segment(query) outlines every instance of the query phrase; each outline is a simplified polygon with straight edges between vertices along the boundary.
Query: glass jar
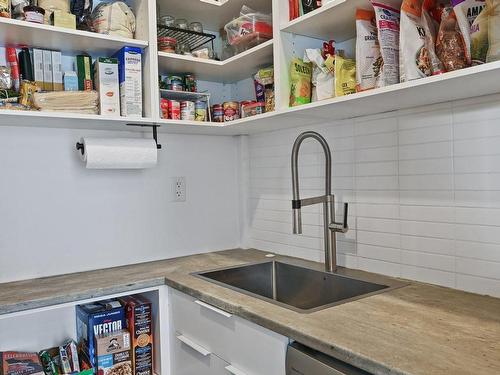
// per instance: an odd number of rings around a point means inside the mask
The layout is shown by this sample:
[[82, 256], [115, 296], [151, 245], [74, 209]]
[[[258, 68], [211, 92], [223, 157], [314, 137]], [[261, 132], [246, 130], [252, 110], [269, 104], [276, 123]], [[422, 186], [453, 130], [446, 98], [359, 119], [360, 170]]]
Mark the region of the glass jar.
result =
[[198, 22], [191, 22], [189, 26], [189, 28], [192, 32], [193, 31], [200, 33], [203, 33], [203, 28], [202, 23]]
[[176, 51], [176, 47], [177, 43], [175, 38], [167, 37], [159, 37], [158, 40], [158, 50], [162, 52], [173, 53], [177, 52]]
[[174, 26], [175, 22], [175, 18], [173, 16], [169, 15], [164, 15], [160, 17], [159, 21], [159, 25], [164, 26]]
[[177, 53], [183, 55], [190, 55], [191, 53], [191, 51], [188, 44], [186, 43], [179, 43], [177, 46]]
[[180, 18], [175, 20], [175, 27], [182, 29], [188, 29], [188, 21], [185, 19]]

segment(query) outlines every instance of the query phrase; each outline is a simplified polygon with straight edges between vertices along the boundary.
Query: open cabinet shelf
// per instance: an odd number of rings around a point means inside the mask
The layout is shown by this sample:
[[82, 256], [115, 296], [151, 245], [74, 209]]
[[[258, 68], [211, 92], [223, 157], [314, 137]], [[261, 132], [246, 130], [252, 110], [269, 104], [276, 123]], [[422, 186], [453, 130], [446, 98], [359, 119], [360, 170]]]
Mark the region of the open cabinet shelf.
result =
[[269, 40], [244, 52], [238, 54], [224, 61], [219, 61], [188, 56], [171, 53], [159, 52], [159, 70], [167, 72], [177, 74], [188, 72], [195, 74], [198, 79], [206, 81], [211, 81], [225, 83], [232, 83], [244, 79], [249, 78], [260, 68], [267, 65], [272, 65], [273, 61], [273, 40]]
[[[341, 97], [337, 97], [292, 108], [288, 107], [289, 85], [289, 64], [292, 56], [302, 57], [305, 48], [320, 47], [323, 40], [334, 39], [349, 50], [355, 36], [355, 8], [360, 7], [370, 7], [369, 0], [334, 0], [326, 3], [320, 8], [292, 21], [288, 21], [288, 0], [257, 0], [250, 5], [260, 11], [272, 11], [274, 28], [273, 39], [223, 61], [210, 60], [175, 54], [159, 52], [157, 48], [156, 1], [145, 0], [138, 2], [136, 40], [118, 37], [0, 18], [0, 35], [4, 36], [4, 44], [29, 45], [34, 47], [58, 49], [76, 54], [87, 50], [94, 57], [113, 53], [125, 45], [141, 47], [144, 51], [143, 66], [144, 118], [132, 119], [120, 117], [110, 118], [93, 115], [46, 112], [0, 111], [0, 126], [25, 126], [134, 131], [142, 131], [141, 127], [127, 127], [127, 123], [158, 124], [160, 132], [173, 133], [227, 135], [250, 134], [326, 122], [330, 120], [345, 119], [449, 101], [499, 93], [500, 62], [489, 63], [435, 76]], [[225, 123], [218, 123], [172, 120], [162, 119], [159, 106], [160, 94], [157, 75], [191, 73], [204, 83], [200, 91], [211, 92], [211, 104], [234, 100], [246, 100], [254, 94], [252, 77], [258, 69], [274, 64], [276, 111]], [[180, 2], [173, 0], [158, 0], [160, 15], [168, 14], [202, 22], [205, 29], [217, 33], [224, 24], [236, 17], [245, 1], [187, 0]]]
[[76, 30], [48, 25], [39, 24], [5, 18], [0, 18], [1, 42], [2, 45], [24, 46], [33, 46], [37, 48], [57, 50], [68, 53], [72, 52], [76, 54], [91, 51], [94, 53], [106, 56], [111, 55], [124, 46], [130, 46], [144, 48], [148, 47], [148, 41], [144, 40], [126, 38], [122, 37], [102, 34], [86, 31]]

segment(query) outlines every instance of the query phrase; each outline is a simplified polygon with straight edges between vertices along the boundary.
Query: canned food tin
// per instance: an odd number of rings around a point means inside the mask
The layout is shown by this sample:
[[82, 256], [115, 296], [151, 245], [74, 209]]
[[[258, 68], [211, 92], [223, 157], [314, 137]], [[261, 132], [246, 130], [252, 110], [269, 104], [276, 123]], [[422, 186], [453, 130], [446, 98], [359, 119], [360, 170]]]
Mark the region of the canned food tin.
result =
[[223, 103], [224, 113], [224, 121], [230, 121], [234, 120], [239, 119], [239, 103], [237, 102], [225, 102]]
[[193, 121], [195, 118], [195, 107], [194, 102], [190, 101], [183, 101], [180, 103], [181, 113], [181, 120], [189, 120]]
[[167, 84], [166, 86], [168, 90], [177, 91], [184, 91], [184, 85], [180, 84]]
[[215, 122], [224, 122], [224, 109], [222, 104], [216, 104], [212, 106], [212, 121]]
[[195, 102], [195, 121], [206, 121], [207, 119], [207, 109], [206, 102], [201, 100], [199, 100]]
[[180, 102], [175, 100], [169, 100], [168, 103], [168, 115], [169, 119], [172, 119], [177, 120], [181, 119], [181, 111]]
[[194, 75], [192, 74], [187, 74], [184, 76], [184, 80], [185, 90], [191, 92], [196, 92], [197, 90], [196, 80]]

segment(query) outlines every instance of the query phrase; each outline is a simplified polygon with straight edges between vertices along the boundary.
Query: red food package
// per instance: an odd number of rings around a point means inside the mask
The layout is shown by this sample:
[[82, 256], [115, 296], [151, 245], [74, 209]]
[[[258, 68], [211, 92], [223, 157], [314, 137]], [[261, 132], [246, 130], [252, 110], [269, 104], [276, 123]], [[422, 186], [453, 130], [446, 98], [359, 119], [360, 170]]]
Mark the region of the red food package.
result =
[[4, 375], [44, 375], [43, 367], [42, 366], [37, 353], [23, 352], [5, 351], [7, 352], [0, 352], [0, 372]]

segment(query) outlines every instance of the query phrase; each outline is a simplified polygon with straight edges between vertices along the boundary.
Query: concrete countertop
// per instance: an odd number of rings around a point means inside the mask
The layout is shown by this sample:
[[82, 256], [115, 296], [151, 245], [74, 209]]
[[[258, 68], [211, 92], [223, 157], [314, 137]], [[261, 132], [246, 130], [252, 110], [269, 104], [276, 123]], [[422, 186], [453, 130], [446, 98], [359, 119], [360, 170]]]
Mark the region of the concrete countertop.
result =
[[[500, 299], [414, 282], [407, 286], [308, 314], [302, 314], [214, 284], [190, 275], [194, 272], [266, 260], [264, 251], [235, 249], [120, 267], [17, 282], [0, 284], [0, 315], [166, 284], [213, 305], [359, 367], [375, 374], [487, 374], [500, 374]], [[288, 257], [277, 256], [273, 259], [302, 264], [320, 270], [323, 265]], [[340, 273], [367, 278], [378, 276], [360, 271], [341, 269]]]

